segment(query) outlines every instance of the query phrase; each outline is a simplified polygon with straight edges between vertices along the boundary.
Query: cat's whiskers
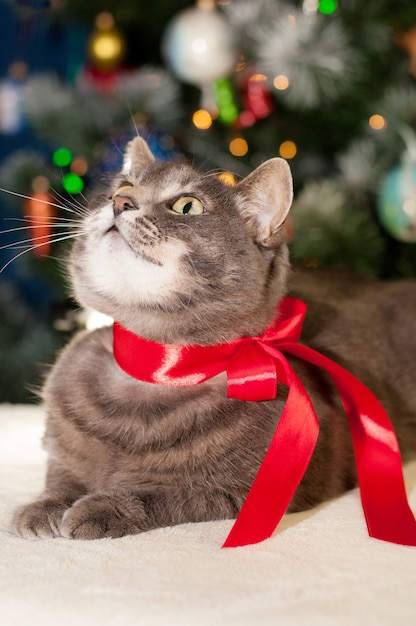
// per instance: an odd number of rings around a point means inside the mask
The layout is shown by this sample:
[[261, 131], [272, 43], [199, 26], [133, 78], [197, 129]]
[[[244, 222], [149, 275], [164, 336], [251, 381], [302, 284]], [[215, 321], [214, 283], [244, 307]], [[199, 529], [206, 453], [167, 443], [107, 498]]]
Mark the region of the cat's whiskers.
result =
[[89, 212], [86, 206], [85, 206], [80, 202], [76, 201], [75, 197], [71, 195], [70, 199], [66, 198], [61, 194], [54, 188], [51, 188], [51, 190], [55, 196], [57, 196], [63, 203], [62, 207], [65, 211], [66, 207], [65, 205], [69, 204], [77, 215], [81, 217], [87, 216]]
[[[31, 228], [36, 235], [36, 229], [41, 227], [50, 229], [52, 232], [30, 237], [0, 246], [0, 250], [20, 250], [20, 252], [7, 261], [0, 269], [0, 274], [14, 261], [23, 255], [27, 253], [49, 245], [79, 237], [82, 233], [82, 218], [88, 214], [86, 207], [72, 201], [68, 202], [73, 206], [68, 206], [63, 203], [56, 202], [0, 188], [0, 191], [16, 196], [25, 200], [32, 200], [66, 212], [72, 214], [74, 217], [53, 215], [45, 216], [8, 217], [3, 219], [9, 221], [20, 222], [24, 225], [13, 227], [0, 231], [0, 234], [17, 233], [22, 231], [30, 234]], [[59, 192], [53, 191], [56, 195], [60, 196]], [[67, 203], [66, 199], [62, 198], [63, 201]]]
[[89, 212], [88, 208], [80, 202], [75, 200], [74, 196], [69, 197], [65, 197], [56, 190], [51, 188], [54, 196], [57, 196], [57, 199], [63, 203], [60, 206], [62, 210], [72, 213], [76, 215], [80, 218], [84, 218], [88, 216]]
[[17, 249], [24, 246], [26, 247], [30, 246], [34, 242], [42, 240], [44, 245], [50, 243], [61, 240], [60, 238], [64, 236], [72, 237], [76, 237], [79, 233], [75, 233], [68, 231], [57, 233], [53, 236], [49, 234], [40, 235], [36, 237], [32, 237], [16, 242], [9, 243], [4, 245], [0, 246], [0, 250], [9, 249]]
[[[80, 225], [77, 223], [73, 223], [73, 224], [65, 222], [57, 224], [56, 223], [46, 222], [40, 219], [36, 221], [36, 218], [32, 218], [28, 220], [26, 225], [5, 229], [0, 231], [0, 234], [7, 234], [13, 232], [28, 231], [30, 227], [36, 228], [43, 227], [47, 227], [53, 229], [59, 229], [66, 228], [75, 229], [79, 229]], [[25, 219], [21, 221], [26, 221]]]
[[40, 203], [48, 205], [52, 207], [78, 215], [80, 217], [87, 214], [87, 210], [84, 208], [79, 208], [76, 210], [72, 208], [57, 203], [42, 199], [32, 196], [20, 193], [5, 189], [0, 187], [0, 191], [5, 193], [19, 197], [26, 200], [35, 200]]
[[24, 200], [35, 200], [40, 203], [48, 205], [64, 211], [67, 210], [71, 212], [71, 213], [75, 213], [75, 211], [72, 211], [66, 207], [60, 204], [56, 204], [55, 202], [50, 202], [49, 200], [45, 200], [24, 194], [25, 193], [19, 193], [16, 191], [12, 191], [9, 189], [4, 189], [0, 186], [0, 192], [7, 193], [13, 196], [18, 196], [16, 197], [21, 198]]
[[215, 177], [222, 173], [222, 170], [220, 169], [214, 169], [203, 173], [201, 176], [202, 179], [211, 178]]
[[84, 217], [88, 216], [89, 212], [88, 208], [86, 207], [80, 202], [71, 201], [70, 203], [69, 201], [70, 206], [73, 208], [74, 212], [78, 214], [79, 216]]
[[[53, 244], [67, 240], [76, 238], [82, 235], [82, 230], [77, 232], [67, 233], [59, 233], [54, 236], [45, 235], [19, 242], [21, 244], [26, 244], [25, 249], [14, 256], [0, 268], [0, 274], [14, 261], [26, 253], [37, 249], [48, 244]], [[17, 249], [17, 243], [10, 244], [0, 247], [0, 249]], [[27, 245], [32, 242], [42, 240], [42, 241], [34, 245]]]
[[[88, 209], [79, 202], [77, 202], [78, 205], [84, 216], [88, 215], [89, 212]], [[81, 192], [79, 195], [85, 202], [88, 206], [88, 201], [85, 195]], [[74, 204], [75, 202], [75, 200], [73, 196], [72, 197]]]
[[62, 223], [62, 225], [67, 224], [80, 224], [83, 222], [79, 219], [75, 219], [66, 217], [50, 216], [46, 218], [42, 216], [32, 216], [28, 217], [7, 217], [3, 218], [4, 221], [8, 221], [23, 222], [30, 224], [35, 220], [39, 220], [39, 223], [46, 223], [45, 219], [49, 220], [57, 225], [58, 221]]

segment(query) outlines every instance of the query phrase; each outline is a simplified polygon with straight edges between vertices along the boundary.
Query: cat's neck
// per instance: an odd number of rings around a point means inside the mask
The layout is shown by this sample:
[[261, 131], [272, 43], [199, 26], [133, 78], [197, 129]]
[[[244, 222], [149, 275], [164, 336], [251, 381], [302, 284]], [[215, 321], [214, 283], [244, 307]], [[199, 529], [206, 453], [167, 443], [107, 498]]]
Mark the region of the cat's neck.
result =
[[235, 356], [240, 361], [239, 352], [247, 357], [247, 368], [254, 367], [260, 354], [265, 358], [263, 347], [270, 342], [298, 341], [307, 307], [302, 301], [292, 298], [286, 297], [279, 304], [272, 322], [261, 335], [242, 337], [229, 342], [212, 345], [184, 345], [151, 341], [135, 334], [116, 321], [113, 327], [113, 349], [116, 362], [129, 375], [143, 382], [173, 386], [195, 385], [229, 369], [228, 365]]

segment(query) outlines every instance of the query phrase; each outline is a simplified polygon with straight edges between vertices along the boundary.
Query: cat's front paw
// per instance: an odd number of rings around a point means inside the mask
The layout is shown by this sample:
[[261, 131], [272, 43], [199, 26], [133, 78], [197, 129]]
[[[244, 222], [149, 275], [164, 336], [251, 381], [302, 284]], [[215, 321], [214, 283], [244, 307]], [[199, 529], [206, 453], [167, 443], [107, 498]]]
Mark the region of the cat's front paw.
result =
[[[60, 532], [63, 537], [74, 539], [89, 540], [105, 538], [118, 538], [126, 535], [137, 534], [142, 530], [138, 523], [138, 519], [133, 520], [131, 516], [126, 513], [117, 501], [117, 500], [108, 495], [99, 494], [95, 495], [88, 495], [75, 502], [73, 506], [67, 510], [63, 517], [60, 527]], [[138, 516], [144, 517], [144, 513], [141, 509]]]
[[59, 501], [49, 498], [42, 498], [20, 508], [16, 512], [12, 521], [12, 531], [17, 534], [26, 539], [40, 539], [51, 538], [60, 536], [59, 528], [61, 520], [68, 505], [66, 505]]

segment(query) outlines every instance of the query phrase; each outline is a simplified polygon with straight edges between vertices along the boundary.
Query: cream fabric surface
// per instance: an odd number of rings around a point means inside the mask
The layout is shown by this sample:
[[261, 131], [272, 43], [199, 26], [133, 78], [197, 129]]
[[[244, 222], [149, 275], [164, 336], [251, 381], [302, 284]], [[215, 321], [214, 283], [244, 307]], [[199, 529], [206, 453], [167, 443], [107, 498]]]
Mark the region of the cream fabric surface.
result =
[[[5, 626], [78, 626], [137, 625], [162, 626], [272, 625], [297, 626], [330, 625], [403, 626], [416, 624], [416, 549], [379, 542], [368, 538], [357, 489], [306, 513], [286, 516], [273, 538], [261, 544], [244, 548], [221, 550], [220, 546], [232, 524], [228, 521], [185, 525], [153, 531], [139, 536], [76, 543], [65, 539], [25, 541], [9, 533], [8, 524], [14, 507], [32, 498], [42, 489], [46, 458], [40, 447], [44, 416], [42, 408], [1, 405], [0, 413], [0, 625]], [[404, 470], [411, 504], [416, 511], [416, 462]]]

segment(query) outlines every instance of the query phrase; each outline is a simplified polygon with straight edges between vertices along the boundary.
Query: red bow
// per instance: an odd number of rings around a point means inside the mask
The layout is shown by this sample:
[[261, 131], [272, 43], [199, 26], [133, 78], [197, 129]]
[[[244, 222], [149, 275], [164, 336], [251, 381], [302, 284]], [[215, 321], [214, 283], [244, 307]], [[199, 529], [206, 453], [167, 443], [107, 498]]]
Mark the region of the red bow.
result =
[[298, 343], [307, 306], [301, 301], [293, 298], [284, 298], [280, 304], [275, 322], [260, 336], [241, 338], [229, 343], [212, 346], [160, 344], [139, 337], [119, 324], [114, 324], [114, 355], [119, 366], [132, 377], [150, 383], [175, 386], [198, 384], [226, 370], [228, 383], [228, 397], [248, 401], [272, 400], [276, 397], [278, 380], [289, 387], [289, 392], [285, 406], [265, 457], [246, 499], [223, 547], [235, 547], [259, 542], [271, 536], [287, 508], [309, 464], [319, 434], [319, 423], [311, 402], [301, 382], [283, 354], [285, 352], [322, 368], [330, 374], [343, 402], [352, 436], [362, 503], [370, 536], [395, 543], [416, 546], [416, 522], [406, 498], [399, 447], [391, 423], [381, 404], [365, 385], [343, 368], [311, 348]]

